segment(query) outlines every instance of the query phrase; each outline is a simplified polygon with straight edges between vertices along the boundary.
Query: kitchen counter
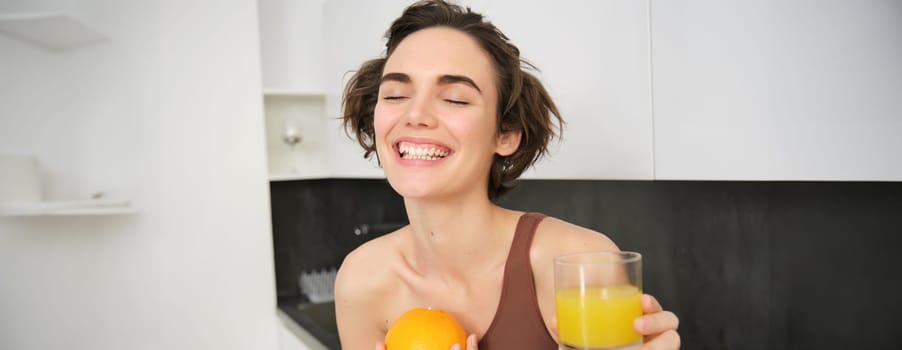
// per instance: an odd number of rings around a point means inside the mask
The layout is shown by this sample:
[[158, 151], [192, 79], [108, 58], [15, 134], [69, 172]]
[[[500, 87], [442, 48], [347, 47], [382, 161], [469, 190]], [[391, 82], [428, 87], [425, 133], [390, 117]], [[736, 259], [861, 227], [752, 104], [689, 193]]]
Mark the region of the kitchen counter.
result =
[[279, 314], [288, 328], [293, 333], [312, 350], [341, 350], [334, 313], [334, 302], [320, 303], [312, 303], [306, 302], [301, 298], [281, 298], [278, 304]]

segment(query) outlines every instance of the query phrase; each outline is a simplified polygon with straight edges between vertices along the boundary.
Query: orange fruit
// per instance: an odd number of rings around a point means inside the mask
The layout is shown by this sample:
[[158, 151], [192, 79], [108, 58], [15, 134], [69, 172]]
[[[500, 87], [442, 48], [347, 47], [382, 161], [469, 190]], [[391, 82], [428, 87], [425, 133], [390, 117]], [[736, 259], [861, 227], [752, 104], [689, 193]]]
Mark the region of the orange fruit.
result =
[[396, 320], [389, 329], [385, 337], [386, 350], [448, 350], [455, 344], [460, 344], [462, 350], [466, 350], [466, 332], [453, 316], [445, 311], [420, 308], [416, 308], [408, 311]]

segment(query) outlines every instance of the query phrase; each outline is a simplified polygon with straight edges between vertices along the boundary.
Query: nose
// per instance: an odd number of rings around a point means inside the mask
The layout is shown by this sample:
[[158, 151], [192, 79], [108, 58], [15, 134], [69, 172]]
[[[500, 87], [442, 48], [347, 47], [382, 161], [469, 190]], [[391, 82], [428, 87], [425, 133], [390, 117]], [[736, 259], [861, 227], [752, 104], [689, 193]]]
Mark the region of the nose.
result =
[[430, 107], [427, 100], [422, 98], [414, 101], [410, 104], [408, 109], [405, 114], [405, 125], [409, 127], [418, 128], [431, 128], [436, 126], [437, 120], [434, 113]]

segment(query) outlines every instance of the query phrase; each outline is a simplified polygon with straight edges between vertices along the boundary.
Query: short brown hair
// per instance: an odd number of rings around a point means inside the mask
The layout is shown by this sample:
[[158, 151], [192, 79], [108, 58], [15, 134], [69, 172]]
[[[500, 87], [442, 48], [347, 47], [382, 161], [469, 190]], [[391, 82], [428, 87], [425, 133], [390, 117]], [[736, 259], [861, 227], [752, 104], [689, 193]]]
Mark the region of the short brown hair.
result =
[[[481, 15], [466, 8], [439, 0], [426, 0], [417, 2], [405, 9], [402, 15], [394, 21], [385, 35], [387, 40], [385, 57], [370, 60], [364, 63], [348, 82], [343, 97], [343, 123], [347, 133], [354, 134], [365, 151], [364, 158], [375, 152], [374, 112], [378, 97], [378, 92], [385, 63], [403, 39], [417, 31], [433, 27], [446, 27], [458, 30], [474, 38], [489, 55], [493, 63], [498, 88], [497, 133], [520, 130], [522, 134], [519, 148], [512, 154], [505, 157], [496, 154], [489, 175], [488, 194], [493, 200], [516, 186], [516, 179], [542, 156], [548, 153], [547, 146], [551, 139], [559, 135], [562, 129], [563, 121], [555, 104], [539, 80], [527, 71], [537, 69], [533, 65], [521, 58], [519, 50], [503, 33]], [[557, 132], [553, 126], [557, 122]]]

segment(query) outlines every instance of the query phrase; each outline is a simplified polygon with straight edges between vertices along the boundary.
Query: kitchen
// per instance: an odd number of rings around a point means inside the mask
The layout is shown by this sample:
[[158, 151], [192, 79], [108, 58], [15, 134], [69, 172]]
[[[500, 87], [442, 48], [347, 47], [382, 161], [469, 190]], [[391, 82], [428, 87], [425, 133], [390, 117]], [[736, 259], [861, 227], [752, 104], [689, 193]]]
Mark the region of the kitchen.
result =
[[[40, 163], [43, 200], [60, 202], [98, 197], [128, 203], [124, 211], [90, 215], [10, 215], [0, 219], [0, 349], [111, 348], [316, 349], [319, 342], [292, 317], [277, 312], [277, 304], [300, 297], [300, 271], [327, 269], [341, 261], [341, 253], [379, 232], [355, 235], [361, 225], [396, 224], [404, 219], [400, 204], [375, 167], [336, 128], [337, 103], [344, 72], [382, 51], [381, 33], [408, 1], [301, 1], [153, 2], [82, 0], [61, 2], [90, 28], [75, 47], [47, 48], [3, 24], [0, 45], [0, 153], [35, 154]], [[623, 1], [518, 4], [514, 10], [504, 10], [509, 1], [472, 1], [511, 35], [561, 100], [567, 122], [563, 143], [502, 203], [511, 207], [548, 213], [607, 233], [623, 247], [645, 252], [647, 289], [680, 316], [685, 349], [890, 347], [898, 337], [899, 306], [873, 308], [835, 300], [887, 300], [902, 292], [892, 249], [899, 244], [902, 166], [898, 159], [902, 118], [900, 105], [902, 10], [893, 2], [804, 1], [789, 9], [779, 4]], [[8, 1], [0, 13], [44, 12], [53, 1]], [[281, 141], [288, 121], [297, 123], [302, 140], [292, 148]], [[584, 44], [565, 34], [591, 31], [598, 36]], [[583, 46], [579, 55], [561, 54]]]

